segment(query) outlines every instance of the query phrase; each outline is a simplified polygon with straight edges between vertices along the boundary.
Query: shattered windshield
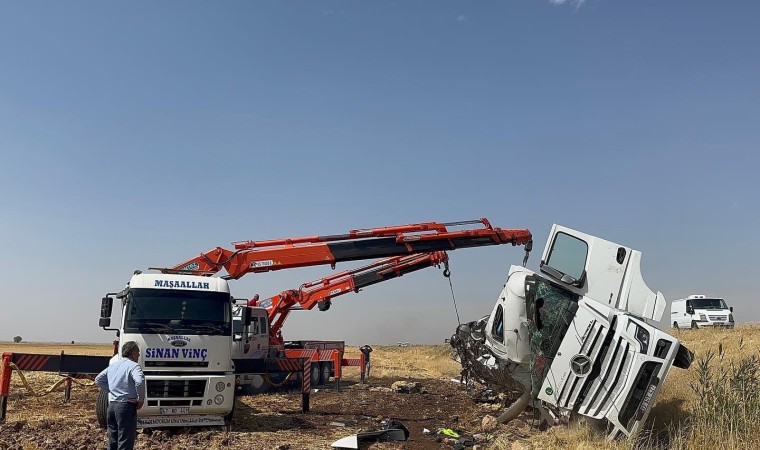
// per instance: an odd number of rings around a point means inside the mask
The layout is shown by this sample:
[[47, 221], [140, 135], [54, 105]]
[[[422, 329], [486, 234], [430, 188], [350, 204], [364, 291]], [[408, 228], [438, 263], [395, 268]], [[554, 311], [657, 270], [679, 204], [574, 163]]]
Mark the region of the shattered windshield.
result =
[[698, 309], [728, 309], [724, 300], [720, 299], [695, 299], [691, 300], [693, 308]]
[[531, 373], [533, 392], [533, 398], [537, 397], [541, 385], [566, 332], [570, 325], [577, 309], [578, 295], [568, 291], [551, 283], [544, 279], [534, 275], [526, 278], [526, 303], [530, 338], [531, 356]]
[[223, 292], [210, 292], [186, 290], [152, 289], [143, 289], [137, 288], [130, 291], [125, 309], [124, 331], [134, 333], [176, 333], [190, 335], [230, 335], [232, 326], [230, 296]]

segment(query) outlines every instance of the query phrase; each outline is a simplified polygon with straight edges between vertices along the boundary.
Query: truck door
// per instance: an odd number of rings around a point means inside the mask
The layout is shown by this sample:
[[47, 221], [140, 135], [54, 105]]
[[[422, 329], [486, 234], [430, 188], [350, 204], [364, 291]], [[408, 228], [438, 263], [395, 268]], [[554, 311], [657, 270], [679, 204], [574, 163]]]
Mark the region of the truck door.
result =
[[268, 318], [267, 311], [262, 308], [252, 308], [252, 314], [251, 323], [248, 328], [247, 339], [245, 349], [245, 356], [252, 358], [263, 358], [267, 356], [268, 348], [268, 326], [267, 328]]
[[565, 285], [570, 289], [590, 299], [621, 310], [649, 319], [660, 320], [666, 305], [662, 294], [652, 292], [644, 282], [640, 270], [641, 252], [606, 240], [555, 224], [552, 229], [540, 263], [541, 271]]

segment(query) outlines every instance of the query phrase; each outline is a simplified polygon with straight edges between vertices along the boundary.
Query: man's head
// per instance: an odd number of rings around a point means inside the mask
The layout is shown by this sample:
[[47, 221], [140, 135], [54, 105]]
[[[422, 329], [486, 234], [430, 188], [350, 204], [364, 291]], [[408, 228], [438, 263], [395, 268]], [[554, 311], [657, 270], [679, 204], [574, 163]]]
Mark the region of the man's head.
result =
[[137, 343], [133, 341], [127, 341], [122, 347], [122, 356], [131, 359], [135, 361], [139, 358], [139, 347]]

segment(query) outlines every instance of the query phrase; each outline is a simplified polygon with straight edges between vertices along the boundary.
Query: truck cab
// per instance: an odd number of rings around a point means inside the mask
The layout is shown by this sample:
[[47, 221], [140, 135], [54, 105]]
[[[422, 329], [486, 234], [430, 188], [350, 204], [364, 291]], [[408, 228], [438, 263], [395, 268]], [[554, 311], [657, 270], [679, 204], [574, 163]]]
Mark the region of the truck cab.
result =
[[[208, 426], [225, 425], [225, 419], [231, 418], [234, 402], [234, 369], [231, 358], [232, 322], [232, 301], [227, 281], [223, 279], [188, 275], [158, 274], [145, 274], [137, 272], [133, 275], [125, 289], [119, 293], [109, 294], [102, 300], [100, 325], [104, 328], [110, 326], [113, 299], [121, 302], [121, 320], [118, 332], [121, 344], [130, 341], [136, 342], [141, 350], [139, 362], [145, 375], [143, 408], [138, 411], [138, 427], [188, 426]], [[104, 424], [107, 401], [99, 398], [97, 412], [99, 423]], [[111, 362], [121, 360], [120, 352], [116, 353]]]
[[[559, 225], [553, 225], [540, 264], [540, 273], [520, 266], [512, 266], [504, 287], [490, 316], [469, 324], [464, 331], [473, 331], [468, 339], [460, 326], [452, 341], [466, 370], [471, 369], [492, 387], [500, 384], [505, 391], [513, 390], [516, 383], [522, 385], [522, 391], [529, 394], [545, 421], [552, 424], [574, 413], [594, 419], [605, 425], [610, 438], [629, 436], [637, 431], [646, 419], [672, 365], [688, 367], [693, 356], [677, 339], [661, 331], [649, 322], [661, 319], [666, 303], [662, 294], [651, 291], [644, 282], [640, 270], [641, 252]], [[482, 349], [467, 362], [469, 349]]]
[[696, 294], [680, 299], [674, 300], [671, 305], [671, 321], [673, 328], [688, 328], [695, 329], [707, 327], [717, 328], [716, 327], [734, 328], [733, 307], [728, 307], [723, 298], [711, 297], [701, 294]]

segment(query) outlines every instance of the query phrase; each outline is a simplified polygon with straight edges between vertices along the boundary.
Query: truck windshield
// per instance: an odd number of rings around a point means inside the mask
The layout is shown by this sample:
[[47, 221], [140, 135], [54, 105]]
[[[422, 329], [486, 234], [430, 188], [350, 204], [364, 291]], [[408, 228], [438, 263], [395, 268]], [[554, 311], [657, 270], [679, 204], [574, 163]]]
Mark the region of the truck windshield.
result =
[[720, 299], [693, 299], [691, 300], [693, 308], [698, 309], [728, 309], [724, 300]]
[[167, 333], [178, 333], [192, 335], [222, 335], [229, 336], [231, 332], [231, 307], [229, 294], [221, 292], [210, 292], [182, 290], [144, 289], [135, 288], [130, 291], [125, 310], [124, 331], [131, 333], [144, 333], [148, 332]]
[[577, 303], [579, 296], [547, 281], [537, 276], [528, 276], [526, 280], [526, 302], [532, 359], [531, 364], [531, 373], [534, 399], [538, 394], [541, 385], [578, 308]]

